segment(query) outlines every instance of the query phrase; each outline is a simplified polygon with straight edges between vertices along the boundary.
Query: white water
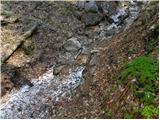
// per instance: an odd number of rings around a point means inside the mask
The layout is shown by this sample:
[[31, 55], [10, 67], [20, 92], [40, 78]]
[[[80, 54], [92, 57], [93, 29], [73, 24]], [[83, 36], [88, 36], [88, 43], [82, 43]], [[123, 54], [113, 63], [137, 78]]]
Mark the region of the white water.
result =
[[[134, 21], [138, 16], [139, 12], [139, 10], [144, 8], [144, 7], [147, 3], [147, 1], [144, 1], [142, 7], [143, 8], [140, 8], [138, 7], [136, 2], [132, 1], [131, 2], [129, 8], [129, 16], [123, 21], [124, 25], [123, 26], [124, 26], [124, 30], [127, 30]], [[119, 21], [120, 21], [119, 17], [121, 16], [125, 16], [127, 14], [126, 11], [128, 10], [126, 10], [127, 8], [125, 7], [121, 7], [123, 8], [118, 8], [117, 11], [118, 12], [110, 17], [112, 18], [114, 22], [111, 24], [105, 27], [108, 29], [105, 29], [102, 25], [102, 29], [105, 30], [110, 31], [114, 31], [112, 30], [116, 31], [114, 34], [118, 33], [122, 26], [120, 25], [118, 25]], [[108, 35], [107, 38], [111, 38], [113, 35], [112, 33], [109, 37]]]
[[[22, 87], [19, 91], [15, 91], [15, 93], [12, 93], [11, 97], [10, 98], [7, 102], [0, 105], [0, 111], [1, 119], [3, 118], [7, 119], [12, 118], [12, 119], [17, 118], [47, 118], [47, 116], [49, 116], [50, 112], [45, 112], [48, 110], [54, 107], [53, 103], [57, 101], [67, 93], [70, 94], [82, 83], [82, 75], [83, 67], [77, 67], [76, 69], [70, 72], [70, 75], [66, 78], [68, 79], [59, 79], [59, 77], [57, 77], [53, 76], [53, 70], [52, 68], [40, 77], [38, 79], [32, 80], [34, 85], [33, 87], [26, 86]], [[49, 96], [51, 100], [49, 102]], [[43, 107], [45, 106], [51, 106], [49, 107]], [[35, 111], [34, 112], [34, 113], [31, 112]]]

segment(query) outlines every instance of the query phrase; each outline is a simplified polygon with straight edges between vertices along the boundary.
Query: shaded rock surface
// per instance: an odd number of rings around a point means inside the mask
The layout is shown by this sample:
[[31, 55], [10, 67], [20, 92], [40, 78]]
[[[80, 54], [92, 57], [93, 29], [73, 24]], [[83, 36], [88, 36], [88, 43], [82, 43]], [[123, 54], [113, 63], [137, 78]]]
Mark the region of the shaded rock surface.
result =
[[70, 52], [73, 52], [78, 51], [81, 47], [81, 45], [77, 38], [73, 37], [75, 38], [71, 38], [64, 43], [63, 47], [66, 51]]
[[96, 25], [101, 22], [101, 21], [103, 18], [104, 17], [100, 14], [96, 13], [89, 13], [91, 12], [87, 13], [83, 15], [82, 16], [81, 20], [85, 23], [86, 26], [91, 26]]

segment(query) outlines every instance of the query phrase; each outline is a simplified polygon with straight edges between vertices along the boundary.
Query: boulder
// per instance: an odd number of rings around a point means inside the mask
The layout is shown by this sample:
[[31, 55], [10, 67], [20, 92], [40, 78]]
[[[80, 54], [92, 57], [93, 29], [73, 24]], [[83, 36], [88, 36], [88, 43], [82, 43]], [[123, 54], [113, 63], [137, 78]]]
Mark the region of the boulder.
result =
[[86, 26], [92, 26], [96, 25], [102, 21], [103, 17], [101, 14], [95, 13], [88, 13], [90, 12], [83, 14], [81, 19], [82, 21], [83, 22], [84, 22]]

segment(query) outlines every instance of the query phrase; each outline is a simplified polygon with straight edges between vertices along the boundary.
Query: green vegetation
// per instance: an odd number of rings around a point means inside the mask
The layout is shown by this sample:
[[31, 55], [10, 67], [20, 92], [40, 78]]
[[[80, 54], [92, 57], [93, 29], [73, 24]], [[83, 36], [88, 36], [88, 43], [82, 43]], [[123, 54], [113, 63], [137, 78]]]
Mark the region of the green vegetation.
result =
[[157, 81], [158, 77], [158, 61], [156, 61], [150, 56], [141, 56], [127, 64], [122, 68], [122, 70], [121, 74], [119, 78], [124, 82], [129, 78], [134, 79], [135, 77], [135, 80], [133, 84], [130, 86], [132, 86], [133, 94], [135, 97], [139, 98], [140, 102], [143, 103], [144, 107], [139, 111], [141, 115], [145, 117], [145, 118], [149, 118], [153, 117], [158, 116], [158, 109], [156, 105], [156, 94], [158, 91], [158, 86], [155, 82]]
[[141, 111], [140, 109], [141, 114], [146, 118], [149, 119], [153, 116], [158, 116], [159, 110], [158, 112], [158, 108], [157, 108], [152, 105], [148, 105], [150, 106], [145, 106]]

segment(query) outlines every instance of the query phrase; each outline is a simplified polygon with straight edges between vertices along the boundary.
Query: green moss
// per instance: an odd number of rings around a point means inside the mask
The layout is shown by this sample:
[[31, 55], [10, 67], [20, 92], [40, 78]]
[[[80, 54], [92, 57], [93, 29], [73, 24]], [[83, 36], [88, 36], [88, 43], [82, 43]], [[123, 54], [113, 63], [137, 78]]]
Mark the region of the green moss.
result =
[[125, 80], [128, 76], [132, 76], [134, 78], [138, 78], [139, 80], [142, 84], [149, 83], [157, 79], [158, 75], [158, 62], [155, 61], [152, 57], [148, 56], [143, 56], [141, 57], [140, 57], [134, 60], [129, 63], [128, 63], [125, 65], [124, 66], [122, 69], [122, 71], [120, 77], [121, 80]]

